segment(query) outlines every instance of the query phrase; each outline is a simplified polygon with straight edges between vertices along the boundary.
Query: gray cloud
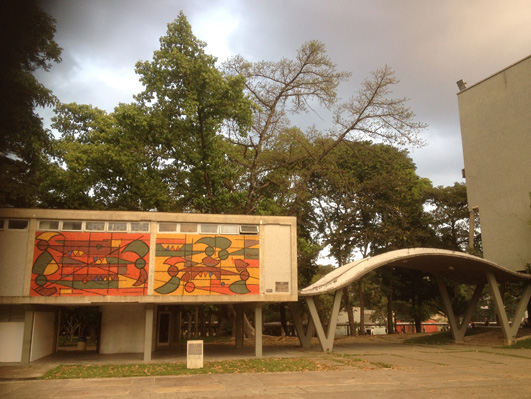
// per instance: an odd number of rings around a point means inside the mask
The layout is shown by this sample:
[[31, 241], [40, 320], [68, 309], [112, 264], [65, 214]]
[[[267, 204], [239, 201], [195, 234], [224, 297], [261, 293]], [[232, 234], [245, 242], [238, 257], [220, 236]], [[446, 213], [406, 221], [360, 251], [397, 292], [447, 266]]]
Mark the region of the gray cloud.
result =
[[[57, 19], [56, 41], [64, 48], [63, 62], [39, 77], [63, 102], [88, 103], [110, 111], [119, 102], [128, 102], [141, 89], [133, 67], [138, 60], [151, 58], [152, 52], [158, 48], [158, 39], [166, 32], [166, 24], [171, 21], [183, 10], [198, 37], [213, 45], [206, 48], [221, 58], [239, 54], [251, 60], [277, 60], [283, 57], [292, 57], [303, 42], [313, 39], [321, 40], [326, 44], [329, 54], [339, 68], [353, 73], [352, 80], [341, 88], [340, 95], [345, 98], [355, 93], [360, 82], [374, 70], [386, 64], [392, 66], [401, 81], [393, 94], [410, 98], [410, 104], [418, 119], [430, 125], [424, 136], [430, 145], [422, 149], [410, 150], [420, 175], [431, 179], [435, 185], [450, 185], [460, 180], [463, 165], [455, 82], [462, 78], [472, 84], [527, 56], [531, 47], [529, 24], [531, 20], [531, 5], [528, 0], [497, 0], [441, 1], [411, 0], [407, 1], [373, 0], [287, 0], [180, 1], [102, 0], [80, 1], [55, 0], [46, 2], [46, 10]], [[219, 37], [229, 36], [225, 48], [220, 49]], [[327, 123], [314, 117], [320, 126]]]

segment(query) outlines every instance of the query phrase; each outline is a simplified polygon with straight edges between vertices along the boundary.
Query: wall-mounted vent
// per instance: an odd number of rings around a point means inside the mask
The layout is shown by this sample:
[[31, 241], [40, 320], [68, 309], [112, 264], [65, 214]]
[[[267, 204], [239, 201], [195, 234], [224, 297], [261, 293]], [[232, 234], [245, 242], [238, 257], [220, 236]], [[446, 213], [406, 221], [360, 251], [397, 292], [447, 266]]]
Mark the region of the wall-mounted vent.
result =
[[259, 232], [259, 226], [257, 225], [240, 225], [240, 233], [243, 234], [258, 234]]

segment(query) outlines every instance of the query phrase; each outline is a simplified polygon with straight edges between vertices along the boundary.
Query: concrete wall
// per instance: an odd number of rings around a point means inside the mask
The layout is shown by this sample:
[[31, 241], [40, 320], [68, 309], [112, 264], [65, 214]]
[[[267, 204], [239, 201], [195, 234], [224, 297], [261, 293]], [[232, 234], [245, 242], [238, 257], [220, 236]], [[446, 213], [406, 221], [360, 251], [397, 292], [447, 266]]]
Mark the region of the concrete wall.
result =
[[35, 312], [34, 317], [30, 360], [33, 361], [49, 355], [53, 353], [55, 335], [54, 337], [55, 325], [55, 312]]
[[263, 246], [262, 253], [264, 253], [262, 265], [263, 275], [262, 293], [274, 297], [275, 294], [287, 294], [297, 290], [297, 280], [296, 269], [291, 268], [292, 257], [295, 255], [291, 244], [292, 240], [291, 236], [293, 232], [291, 226], [283, 225], [264, 225], [262, 228], [262, 240]]
[[479, 212], [485, 258], [515, 271], [523, 270], [526, 264], [531, 262], [531, 135], [531, 56], [459, 93], [458, 98], [465, 167], [469, 208], [478, 207]]
[[0, 230], [0, 296], [18, 296], [23, 295], [25, 277], [26, 261], [29, 231], [27, 230]]
[[101, 307], [102, 315], [100, 341], [100, 353], [104, 354], [123, 353], [143, 353], [144, 349], [145, 323], [145, 305], [134, 305], [106, 305]]
[[[21, 232], [10, 229], [0, 230], [0, 304], [86, 305], [92, 303], [177, 303], [243, 303], [296, 301], [298, 297], [297, 277], [296, 218], [290, 217], [186, 214], [147, 212], [104, 212], [65, 210], [25, 209], [0, 209], [0, 220], [29, 220], [29, 228]], [[116, 230], [116, 225], [123, 225], [126, 229]]]
[[24, 322], [0, 322], [0, 362], [20, 362], [21, 360], [22, 349], [24, 330]]

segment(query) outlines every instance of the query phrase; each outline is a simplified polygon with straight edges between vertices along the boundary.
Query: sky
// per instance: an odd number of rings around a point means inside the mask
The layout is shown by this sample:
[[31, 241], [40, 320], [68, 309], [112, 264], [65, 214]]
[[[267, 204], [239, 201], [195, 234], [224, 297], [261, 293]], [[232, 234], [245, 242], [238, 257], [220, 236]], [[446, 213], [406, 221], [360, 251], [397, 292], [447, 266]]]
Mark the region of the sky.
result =
[[[325, 44], [330, 58], [340, 70], [352, 73], [351, 79], [339, 88], [339, 97], [346, 99], [356, 94], [361, 81], [370, 76], [371, 72], [386, 65], [390, 65], [401, 82], [394, 89], [393, 96], [410, 98], [408, 103], [418, 120], [429, 125], [422, 135], [427, 144], [424, 148], [409, 148], [410, 154], [417, 166], [417, 175], [430, 179], [435, 186], [447, 186], [462, 181], [463, 162], [457, 99], [457, 81], [463, 78], [470, 86], [530, 55], [531, 51], [531, 0], [363, 0], [137, 0], [45, 0], [42, 7], [56, 19], [56, 42], [63, 48], [62, 63], [56, 65], [48, 72], [38, 73], [38, 79], [64, 103], [73, 102], [92, 105], [110, 112], [121, 102], [128, 103], [143, 89], [134, 70], [136, 61], [152, 59], [153, 52], [159, 48], [159, 38], [166, 34], [167, 24], [175, 19], [182, 10], [190, 23], [195, 36], [207, 43], [206, 51], [222, 61], [239, 54], [250, 61], [277, 61], [283, 58], [293, 58], [302, 44], [310, 40], [319, 40]], [[329, 121], [324, 112], [296, 117], [294, 121], [303, 128], [314, 123], [320, 128], [327, 129]], [[41, 111], [48, 127], [52, 111]]]

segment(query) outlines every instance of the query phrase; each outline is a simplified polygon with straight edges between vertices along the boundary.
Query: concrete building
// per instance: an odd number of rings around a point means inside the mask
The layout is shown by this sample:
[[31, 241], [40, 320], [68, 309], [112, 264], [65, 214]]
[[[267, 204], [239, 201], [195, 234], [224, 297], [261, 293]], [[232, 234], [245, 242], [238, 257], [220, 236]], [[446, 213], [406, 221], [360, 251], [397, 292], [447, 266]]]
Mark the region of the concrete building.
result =
[[469, 209], [479, 213], [483, 247], [485, 259], [495, 262], [514, 271], [524, 270], [527, 264], [531, 264], [531, 56], [467, 88], [463, 81], [457, 82], [461, 90], [458, 94], [458, 99]]
[[56, 351], [59, 313], [66, 306], [97, 306], [101, 312], [100, 353], [144, 353], [144, 360], [150, 360], [152, 352], [172, 344], [172, 331], [178, 322], [179, 306], [194, 304], [232, 305], [236, 312], [236, 345], [243, 345], [243, 309], [251, 307], [255, 312], [256, 335], [255, 353], [261, 357], [262, 305], [271, 302], [292, 302], [297, 300], [296, 219], [289, 217], [182, 214], [147, 212], [128, 212], [25, 209], [0, 209], [0, 362], [31, 362]]

